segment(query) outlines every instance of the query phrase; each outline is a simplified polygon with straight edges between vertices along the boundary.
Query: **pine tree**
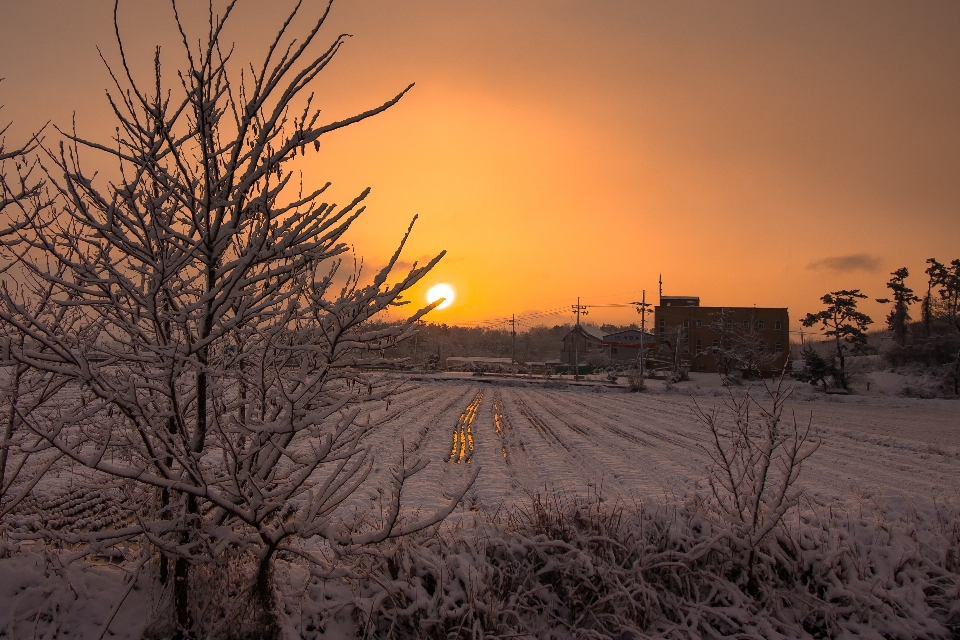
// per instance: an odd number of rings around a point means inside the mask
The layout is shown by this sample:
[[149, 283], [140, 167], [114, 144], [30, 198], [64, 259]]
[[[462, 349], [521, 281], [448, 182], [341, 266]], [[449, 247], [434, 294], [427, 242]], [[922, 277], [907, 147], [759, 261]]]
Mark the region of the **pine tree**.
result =
[[910, 305], [921, 300], [906, 285], [905, 280], [910, 274], [905, 266], [891, 273], [892, 277], [888, 282], [886, 286], [891, 290], [893, 295], [892, 299], [884, 298], [876, 299], [880, 304], [888, 304], [892, 302], [894, 306], [887, 317], [887, 327], [894, 335], [901, 345], [905, 345], [907, 332], [907, 324], [911, 319], [909, 312]]
[[868, 298], [858, 289], [853, 290], [840, 290], [826, 294], [820, 299], [827, 307], [818, 313], [810, 313], [801, 321], [804, 326], [810, 327], [820, 323], [825, 330], [825, 334], [834, 338], [837, 359], [839, 364], [836, 370], [835, 377], [836, 384], [845, 389], [849, 389], [845, 365], [845, 356], [848, 351], [855, 353], [861, 352], [866, 347], [866, 327], [874, 322], [870, 317], [857, 310], [857, 300]]

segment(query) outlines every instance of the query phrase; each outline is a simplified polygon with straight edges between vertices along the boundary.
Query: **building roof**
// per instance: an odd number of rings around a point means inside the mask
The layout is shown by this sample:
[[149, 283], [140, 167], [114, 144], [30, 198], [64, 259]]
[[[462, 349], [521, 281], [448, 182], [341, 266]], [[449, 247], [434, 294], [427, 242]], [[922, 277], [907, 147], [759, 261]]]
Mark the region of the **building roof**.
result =
[[700, 306], [700, 300], [698, 296], [660, 296], [660, 306]]
[[581, 332], [588, 336], [596, 339], [602, 341], [604, 336], [600, 330], [594, 327], [584, 325], [580, 325], [571, 330], [571, 334], [576, 328], [579, 328]]
[[[639, 329], [629, 329], [604, 335], [603, 337], [604, 341], [608, 341], [613, 340], [621, 336], [625, 336], [629, 334], [640, 334], [644, 333]], [[650, 331], [645, 331], [647, 337], [653, 338], [654, 334]]]

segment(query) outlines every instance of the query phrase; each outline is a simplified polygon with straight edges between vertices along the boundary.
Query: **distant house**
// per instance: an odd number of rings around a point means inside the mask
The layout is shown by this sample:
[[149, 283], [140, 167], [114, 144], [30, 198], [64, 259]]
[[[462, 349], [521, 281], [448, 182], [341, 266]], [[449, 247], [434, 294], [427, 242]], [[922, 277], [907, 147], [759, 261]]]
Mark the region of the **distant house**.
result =
[[[657, 345], [680, 349], [680, 358], [691, 371], [708, 372], [718, 372], [718, 365], [715, 353], [720, 346], [729, 347], [730, 341], [747, 336], [757, 344], [759, 351], [769, 355], [761, 373], [772, 374], [782, 370], [788, 357], [789, 343], [789, 316], [787, 308], [731, 307], [701, 307], [699, 297], [693, 296], [661, 296], [660, 305], [655, 307], [654, 321]], [[679, 336], [680, 345], [673, 345]]]
[[651, 332], [644, 333], [637, 329], [627, 330], [604, 335], [602, 341], [603, 347], [610, 358], [611, 363], [637, 362], [642, 347], [649, 354], [655, 350], [657, 345], [655, 336]]
[[479, 366], [490, 367], [494, 367], [498, 366], [505, 367], [509, 367], [512, 362], [510, 358], [484, 357], [479, 356], [471, 357], [465, 357], [453, 356], [446, 358], [446, 366], [451, 368], [460, 367], [475, 367]]
[[577, 324], [568, 334], [564, 336], [560, 359], [563, 364], [583, 363], [586, 355], [603, 351], [603, 335], [598, 329]]

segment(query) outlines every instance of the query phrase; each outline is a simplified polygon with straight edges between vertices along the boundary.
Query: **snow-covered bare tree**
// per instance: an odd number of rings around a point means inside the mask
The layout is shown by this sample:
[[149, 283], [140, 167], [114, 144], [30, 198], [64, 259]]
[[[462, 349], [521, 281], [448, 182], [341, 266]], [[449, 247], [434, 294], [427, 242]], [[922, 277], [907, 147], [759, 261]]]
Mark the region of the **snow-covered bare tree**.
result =
[[[294, 170], [294, 158], [319, 148], [319, 137], [382, 112], [398, 102], [410, 87], [379, 106], [340, 121], [323, 123], [309, 87], [343, 45], [343, 35], [320, 52], [312, 52], [330, 5], [297, 40], [287, 34], [303, 3], [296, 4], [257, 65], [235, 67], [224, 34], [237, 3], [233, 0], [219, 14], [212, 9], [198, 45], [174, 1], [171, 6], [187, 63], [170, 87], [158, 47], [151, 83], [137, 83], [128, 63], [114, 9], [120, 63], [109, 68], [116, 87], [109, 98], [118, 127], [115, 140], [100, 143], [65, 131], [59, 149], [48, 148], [48, 179], [60, 200], [31, 214], [16, 239], [29, 249], [16, 274], [0, 291], [0, 320], [8, 332], [24, 337], [9, 353], [18, 365], [69, 390], [23, 417], [33, 434], [94, 477], [120, 482], [131, 516], [128, 527], [96, 535], [99, 545], [133, 537], [158, 552], [160, 581], [172, 589], [176, 626], [185, 631], [199, 623], [191, 611], [191, 568], [231, 552], [254, 558], [247, 595], [262, 621], [272, 621], [272, 570], [280, 557], [304, 559], [320, 575], [333, 575], [338, 568], [315, 552], [318, 539], [344, 550], [402, 535], [436, 523], [452, 511], [479, 470], [475, 469], [445, 507], [414, 522], [399, 516], [403, 484], [426, 463], [408, 459], [393, 470], [385, 516], [377, 530], [353, 528], [336, 511], [367, 478], [373, 460], [367, 436], [381, 423], [356, 420], [365, 406], [388, 397], [397, 384], [364, 371], [382, 350], [402, 339], [432, 306], [413, 312], [406, 323], [368, 329], [369, 321], [389, 307], [405, 303], [403, 296], [443, 255], [390, 280], [407, 235], [385, 267], [366, 282], [360, 269], [340, 269], [348, 249], [343, 236], [362, 212], [367, 190], [342, 207], [324, 200], [329, 185], [306, 191]], [[103, 185], [80, 159], [91, 151], [115, 160], [118, 178]]]
[[689, 329], [683, 326], [677, 325], [667, 328], [661, 338], [658, 347], [658, 356], [653, 360], [659, 367], [667, 369], [670, 373], [670, 381], [677, 382], [687, 379], [689, 369]]
[[732, 309], [723, 307], [718, 311], [711, 314], [713, 318], [710, 324], [710, 329], [712, 333], [718, 336], [715, 346], [711, 347], [710, 352], [715, 358], [717, 371], [728, 376], [735, 365], [735, 359], [731, 351], [731, 342], [730, 338], [734, 329]]
[[764, 336], [757, 330], [755, 322], [750, 321], [747, 326], [737, 324], [732, 327], [724, 327], [721, 340], [713, 352], [715, 358], [718, 363], [723, 363], [722, 370], [739, 369], [743, 378], [751, 379], [760, 375], [775, 363], [779, 356], [764, 340]]
[[[30, 136], [26, 142], [10, 147], [7, 141], [7, 135], [10, 130], [11, 122], [0, 126], [0, 217], [0, 240], [5, 246], [9, 246], [13, 235], [25, 225], [30, 204], [42, 194], [43, 181], [37, 178], [37, 162], [33, 154], [40, 142], [40, 132]], [[0, 269], [6, 268], [7, 264], [0, 264]]]
[[[11, 345], [21, 347], [24, 335], [0, 330], [0, 366], [4, 367], [2, 385], [2, 435], [0, 439], [0, 518], [16, 507], [60, 456], [23, 428], [22, 416], [29, 413], [59, 391], [59, 384], [52, 376], [28, 371], [28, 367], [10, 360]], [[25, 142], [9, 146], [6, 138], [11, 126], [9, 122], [0, 129], [0, 232], [0, 274], [18, 263], [23, 247], [19, 245], [17, 236], [27, 225], [32, 212], [43, 205], [45, 194], [35, 153], [41, 140], [40, 132], [30, 135]], [[48, 287], [34, 299], [35, 308], [42, 308], [48, 301], [53, 289]]]

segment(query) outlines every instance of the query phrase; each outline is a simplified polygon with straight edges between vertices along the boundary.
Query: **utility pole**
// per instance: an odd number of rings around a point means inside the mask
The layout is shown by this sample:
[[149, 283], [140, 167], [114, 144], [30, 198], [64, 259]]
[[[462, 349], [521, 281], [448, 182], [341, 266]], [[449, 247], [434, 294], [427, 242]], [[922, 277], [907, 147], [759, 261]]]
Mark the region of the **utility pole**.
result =
[[417, 329], [414, 335], [414, 344], [413, 365], [415, 369], [417, 362], [418, 349], [419, 329], [420, 321], [416, 321]]
[[662, 303], [662, 272], [659, 276], [659, 296], [661, 299], [661, 305]]
[[643, 378], [646, 353], [646, 346], [645, 317], [648, 312], [648, 307], [652, 306], [645, 302], [645, 290], [642, 291], [642, 301], [631, 303], [637, 306], [637, 312], [641, 314], [641, 330], [640, 353], [640, 376]]
[[580, 299], [578, 296], [577, 303], [572, 309], [576, 314], [576, 324], [571, 335], [574, 345], [575, 356], [573, 365], [575, 376], [575, 381], [579, 381], [579, 366], [578, 337], [581, 332], [580, 325], [580, 318], [581, 312], [585, 315], [587, 315], [586, 306], [580, 304]]
[[515, 314], [512, 314], [511, 325], [511, 364], [516, 364], [515, 355], [515, 339], [516, 335], [515, 326]]

